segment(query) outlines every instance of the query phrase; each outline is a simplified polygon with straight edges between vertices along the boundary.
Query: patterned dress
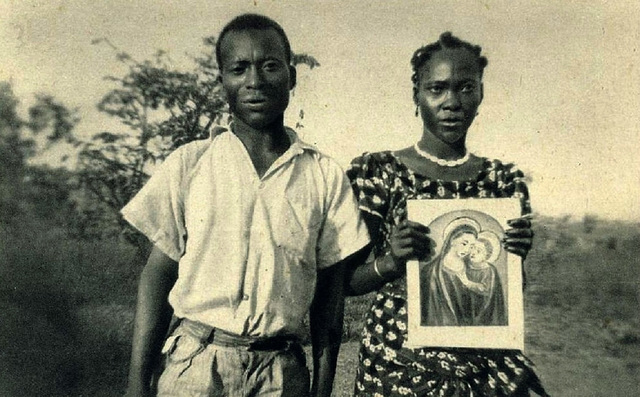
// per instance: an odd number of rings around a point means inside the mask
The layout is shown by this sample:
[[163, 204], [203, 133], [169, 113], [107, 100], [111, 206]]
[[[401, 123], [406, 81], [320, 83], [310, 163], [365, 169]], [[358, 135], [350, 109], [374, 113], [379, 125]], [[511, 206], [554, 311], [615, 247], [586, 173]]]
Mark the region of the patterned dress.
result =
[[[451, 348], [432, 348], [410, 349], [403, 346], [407, 333], [406, 277], [402, 277], [386, 284], [377, 293], [370, 309], [366, 314], [359, 355], [359, 363], [355, 385], [355, 396], [378, 397], [403, 396], [486, 396], [491, 397], [514, 396], [529, 396], [529, 389], [547, 397], [533, 369], [533, 364], [518, 350], [490, 350]], [[483, 159], [483, 166], [476, 179], [468, 181], [455, 181], [433, 180], [412, 171], [390, 152], [367, 153], [353, 160], [347, 172], [375, 243], [374, 250], [376, 258], [390, 251], [389, 239], [392, 229], [406, 218], [406, 199], [445, 199], [515, 197], [521, 199], [523, 213], [530, 213], [529, 198], [523, 175], [513, 164], [504, 164], [496, 160]]]

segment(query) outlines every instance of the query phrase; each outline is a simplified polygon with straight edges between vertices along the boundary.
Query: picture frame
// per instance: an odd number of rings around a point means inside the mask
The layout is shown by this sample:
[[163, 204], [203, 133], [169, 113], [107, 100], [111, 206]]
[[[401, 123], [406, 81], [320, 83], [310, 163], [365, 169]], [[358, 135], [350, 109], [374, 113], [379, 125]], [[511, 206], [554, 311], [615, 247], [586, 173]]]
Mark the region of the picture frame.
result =
[[520, 257], [504, 250], [501, 242], [508, 227], [507, 221], [521, 216], [520, 200], [514, 198], [485, 199], [407, 200], [408, 219], [428, 226], [434, 244], [433, 253], [426, 261], [408, 261], [407, 266], [408, 327], [407, 347], [415, 348], [428, 347], [449, 347], [503, 349], [524, 349], [524, 319], [522, 261]]

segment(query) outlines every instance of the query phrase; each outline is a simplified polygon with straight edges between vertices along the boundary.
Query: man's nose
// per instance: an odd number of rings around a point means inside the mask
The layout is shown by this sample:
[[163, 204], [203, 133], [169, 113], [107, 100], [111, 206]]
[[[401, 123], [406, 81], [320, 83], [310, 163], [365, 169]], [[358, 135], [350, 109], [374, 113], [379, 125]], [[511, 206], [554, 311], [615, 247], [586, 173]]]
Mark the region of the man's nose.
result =
[[258, 88], [262, 85], [264, 80], [261, 71], [256, 67], [251, 67], [247, 72], [246, 84], [248, 88]]

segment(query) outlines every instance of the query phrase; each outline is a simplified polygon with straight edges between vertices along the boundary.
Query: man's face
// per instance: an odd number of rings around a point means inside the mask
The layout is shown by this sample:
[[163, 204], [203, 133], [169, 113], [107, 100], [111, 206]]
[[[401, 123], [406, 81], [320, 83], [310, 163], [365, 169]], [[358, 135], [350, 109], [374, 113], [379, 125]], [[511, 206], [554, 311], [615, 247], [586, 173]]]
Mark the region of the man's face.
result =
[[274, 29], [258, 30], [253, 29], [242, 31], [232, 31], [225, 35], [221, 44], [221, 81], [229, 104], [230, 110], [234, 117], [254, 128], [263, 128], [281, 119], [289, 101], [289, 92], [295, 84], [295, 69], [287, 63], [287, 56], [283, 40]]

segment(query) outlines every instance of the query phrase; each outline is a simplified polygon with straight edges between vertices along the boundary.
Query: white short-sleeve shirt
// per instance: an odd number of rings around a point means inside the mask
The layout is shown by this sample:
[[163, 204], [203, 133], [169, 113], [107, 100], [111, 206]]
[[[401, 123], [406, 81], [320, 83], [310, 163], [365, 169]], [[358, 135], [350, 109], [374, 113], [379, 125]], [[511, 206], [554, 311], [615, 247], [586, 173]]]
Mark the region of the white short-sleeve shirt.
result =
[[143, 233], [163, 252], [179, 263], [179, 277], [168, 297], [176, 315], [239, 334], [254, 336], [270, 336], [280, 333], [303, 333], [303, 321], [309, 310], [315, 290], [317, 271], [338, 262], [366, 245], [369, 238], [347, 178], [339, 165], [312, 146], [302, 142], [292, 130], [287, 129], [292, 145], [260, 179], [244, 146], [229, 129], [208, 140], [192, 142], [181, 147], [170, 155], [141, 190], [122, 211], [124, 218]]

